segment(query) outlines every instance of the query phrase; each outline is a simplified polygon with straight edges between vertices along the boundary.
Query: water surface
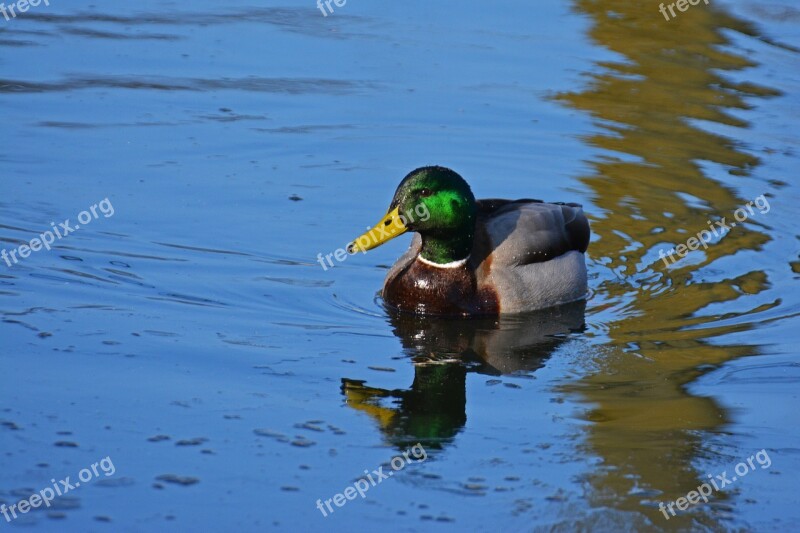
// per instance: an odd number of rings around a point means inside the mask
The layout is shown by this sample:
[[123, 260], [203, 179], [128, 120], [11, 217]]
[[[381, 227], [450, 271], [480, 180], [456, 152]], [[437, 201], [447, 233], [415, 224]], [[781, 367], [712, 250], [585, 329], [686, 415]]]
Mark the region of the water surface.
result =
[[[0, 97], [5, 123], [0, 139], [0, 244], [9, 251], [107, 198], [114, 210], [10, 267], [0, 262], [0, 443], [0, 501], [9, 505], [108, 456], [116, 471], [1, 527], [49, 530], [341, 530], [379, 525], [392, 530], [787, 530], [798, 520], [798, 359], [798, 117], [800, 13], [790, 2], [702, 2], [667, 23], [654, 5], [620, 0], [442, 5], [351, 1], [325, 18], [313, 5], [254, 7], [245, 3], [76, 2], [38, 7], [0, 24]], [[396, 184], [410, 169], [427, 164], [447, 164], [467, 178], [478, 197], [532, 197], [583, 203], [594, 232], [588, 256], [591, 296], [587, 303], [501, 320], [460, 321], [424, 319], [387, 314], [376, 297], [386, 270], [408, 243], [407, 237], [324, 270], [316, 258], [340, 248], [384, 212]], [[325, 518], [315, 506], [418, 442], [428, 455]], [[772, 459], [701, 504], [666, 521], [657, 504], [675, 500], [761, 450]], [[761, 195], [770, 206], [669, 267], [658, 256]]]

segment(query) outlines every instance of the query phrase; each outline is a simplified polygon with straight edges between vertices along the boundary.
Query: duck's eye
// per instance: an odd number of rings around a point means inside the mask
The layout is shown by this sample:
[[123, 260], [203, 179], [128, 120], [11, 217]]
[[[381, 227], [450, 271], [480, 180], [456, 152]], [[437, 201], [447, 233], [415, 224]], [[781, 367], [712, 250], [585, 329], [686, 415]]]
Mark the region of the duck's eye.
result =
[[419, 195], [422, 197], [428, 197], [432, 195], [433, 193], [432, 189], [424, 188], [419, 191]]

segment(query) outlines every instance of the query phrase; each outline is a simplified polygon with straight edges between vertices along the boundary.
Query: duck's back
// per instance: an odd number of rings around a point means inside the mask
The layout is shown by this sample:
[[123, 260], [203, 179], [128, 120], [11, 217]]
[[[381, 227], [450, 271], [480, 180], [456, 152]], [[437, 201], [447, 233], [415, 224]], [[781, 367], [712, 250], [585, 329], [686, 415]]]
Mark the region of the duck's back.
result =
[[585, 298], [587, 290], [587, 277], [584, 253], [588, 246], [590, 233], [589, 225], [580, 205], [546, 203], [535, 200], [482, 200], [478, 202], [479, 211], [475, 244], [471, 260], [477, 265], [477, 278], [479, 283], [491, 288], [497, 295], [501, 313], [516, 313], [549, 307]]

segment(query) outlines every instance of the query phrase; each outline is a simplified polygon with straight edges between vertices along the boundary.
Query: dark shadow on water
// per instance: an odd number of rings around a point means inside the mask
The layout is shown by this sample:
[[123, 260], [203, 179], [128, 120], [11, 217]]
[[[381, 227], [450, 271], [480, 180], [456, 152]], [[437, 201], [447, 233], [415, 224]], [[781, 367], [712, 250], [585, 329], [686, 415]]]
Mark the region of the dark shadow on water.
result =
[[91, 89], [208, 92], [227, 90], [262, 93], [307, 94], [326, 94], [339, 95], [374, 89], [375, 85], [368, 82], [317, 78], [270, 78], [251, 76], [240, 78], [175, 78], [160, 76], [137, 75], [115, 76], [77, 75], [50, 82], [37, 82], [22, 80], [0, 79], [0, 93], [11, 94], [66, 92]]
[[[40, 32], [53, 36], [69, 34], [92, 39], [117, 40], [163, 40], [174, 41], [185, 37], [185, 35], [142, 32], [140, 28], [170, 28], [177, 32], [187, 28], [206, 28], [212, 26], [235, 24], [239, 25], [250, 24], [275, 27], [280, 30], [325, 39], [378, 38], [370, 33], [354, 31], [354, 27], [364, 31], [372, 22], [369, 18], [350, 14], [340, 14], [341, 24], [335, 25], [332, 32], [331, 22], [321, 15], [319, 10], [312, 5], [300, 7], [267, 7], [231, 8], [215, 12], [170, 10], [166, 12], [141, 12], [134, 13], [104, 12], [100, 3], [95, 9], [69, 13], [58, 13], [42, 8], [29, 11], [14, 21], [28, 25], [33, 24], [52, 28], [51, 32]], [[18, 28], [13, 33], [23, 33], [24, 29]]]

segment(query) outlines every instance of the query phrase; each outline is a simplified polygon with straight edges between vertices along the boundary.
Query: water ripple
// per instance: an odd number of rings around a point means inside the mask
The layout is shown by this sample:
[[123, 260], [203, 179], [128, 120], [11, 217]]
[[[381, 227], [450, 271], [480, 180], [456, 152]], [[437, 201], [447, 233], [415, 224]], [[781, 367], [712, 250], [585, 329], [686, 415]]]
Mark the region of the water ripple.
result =
[[252, 76], [235, 78], [183, 78], [135, 74], [126, 76], [116, 76], [70, 75], [61, 80], [46, 82], [38, 82], [9, 79], [0, 79], [0, 93], [11, 94], [66, 92], [89, 89], [116, 89], [170, 91], [208, 92], [226, 90], [262, 93], [305, 94], [326, 94], [341, 95], [376, 88], [375, 83], [364, 81], [323, 78], [295, 78], [279, 77], [273, 78]]

